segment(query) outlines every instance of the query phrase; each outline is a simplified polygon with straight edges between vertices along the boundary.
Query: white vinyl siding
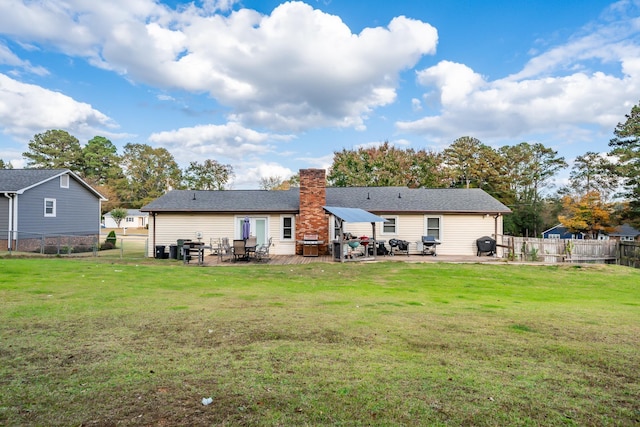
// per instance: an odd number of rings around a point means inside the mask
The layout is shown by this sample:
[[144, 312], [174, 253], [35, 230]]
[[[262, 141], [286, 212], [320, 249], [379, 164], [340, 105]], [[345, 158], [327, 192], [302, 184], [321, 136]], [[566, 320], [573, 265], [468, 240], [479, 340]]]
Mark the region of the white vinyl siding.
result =
[[[386, 235], [382, 233], [382, 223], [376, 223], [376, 239], [387, 241], [392, 238], [396, 238], [408, 241], [410, 254], [416, 254], [423, 235], [427, 235], [427, 218], [440, 218], [440, 244], [437, 248], [438, 255], [477, 255], [476, 240], [484, 235], [493, 236], [495, 232], [494, 217], [478, 214], [434, 215], [413, 214], [415, 215], [397, 215], [398, 231], [397, 235]], [[345, 231], [358, 236], [371, 236], [372, 232], [370, 223], [345, 223]], [[502, 218], [498, 218], [498, 234], [502, 233]], [[391, 217], [380, 213], [380, 216], [384, 218]]]
[[[238, 231], [236, 227], [237, 215], [231, 214], [164, 213], [159, 213], [154, 217], [149, 215], [149, 240], [148, 257], [154, 257], [154, 245], [164, 245], [177, 244], [177, 239], [197, 239], [197, 232], [202, 232], [202, 241], [208, 244], [212, 241], [215, 245], [222, 238], [228, 238], [231, 242]], [[281, 242], [278, 238], [281, 234], [280, 228], [281, 224], [279, 215], [255, 215], [256, 218], [266, 219], [267, 236], [272, 238], [271, 255], [295, 255], [295, 238], [290, 242]], [[155, 228], [155, 244], [152, 238]]]

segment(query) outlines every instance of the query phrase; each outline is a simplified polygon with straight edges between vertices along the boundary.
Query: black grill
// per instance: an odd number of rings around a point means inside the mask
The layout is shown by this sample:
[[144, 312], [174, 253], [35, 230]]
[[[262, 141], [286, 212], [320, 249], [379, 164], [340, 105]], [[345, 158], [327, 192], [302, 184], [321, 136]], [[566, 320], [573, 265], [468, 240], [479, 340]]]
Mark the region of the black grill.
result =
[[495, 254], [496, 250], [496, 240], [488, 236], [484, 236], [476, 240], [477, 248], [477, 256], [481, 256], [483, 253], [487, 253], [489, 257], [490, 256]]

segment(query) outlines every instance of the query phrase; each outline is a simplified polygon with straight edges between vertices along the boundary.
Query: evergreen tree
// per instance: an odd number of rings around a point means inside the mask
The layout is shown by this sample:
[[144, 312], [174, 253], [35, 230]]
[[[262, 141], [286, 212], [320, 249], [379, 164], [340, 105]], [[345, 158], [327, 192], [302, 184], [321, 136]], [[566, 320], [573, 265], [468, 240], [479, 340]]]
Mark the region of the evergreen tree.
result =
[[36, 134], [33, 139], [29, 142], [28, 147], [29, 151], [22, 154], [27, 160], [27, 168], [57, 169], [69, 169], [77, 173], [82, 174], [82, 149], [77, 138], [62, 130], [49, 130], [41, 134]]

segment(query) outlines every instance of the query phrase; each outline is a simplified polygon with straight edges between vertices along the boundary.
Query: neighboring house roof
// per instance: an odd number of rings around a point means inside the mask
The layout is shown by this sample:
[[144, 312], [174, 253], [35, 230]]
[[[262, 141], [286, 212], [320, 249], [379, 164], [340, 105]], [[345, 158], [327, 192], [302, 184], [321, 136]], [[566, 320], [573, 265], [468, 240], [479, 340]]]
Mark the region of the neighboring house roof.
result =
[[[509, 208], [482, 190], [478, 189], [412, 189], [404, 187], [327, 187], [326, 192], [326, 206], [358, 208], [374, 212], [401, 213], [422, 212], [506, 214], [511, 212]], [[173, 190], [140, 209], [144, 212], [297, 212], [299, 208], [299, 188], [294, 188], [289, 190], [217, 190], [209, 191]]]
[[567, 238], [571, 237], [572, 238], [575, 236], [584, 236], [584, 233], [580, 232], [577, 232], [573, 233], [567, 229], [568, 228], [562, 225], [563, 224], [559, 224], [549, 229], [542, 232], [543, 237], [544, 236], [548, 234], [558, 234], [561, 236], [566, 236], [562, 238]]
[[566, 233], [567, 231], [566, 227], [565, 227], [560, 224], [559, 224], [555, 226], [542, 232], [543, 235], [550, 232], [554, 231], [557, 233]]
[[616, 227], [614, 231], [610, 233], [608, 233], [610, 237], [611, 236], [615, 237], [630, 236], [634, 238], [635, 238], [640, 235], [640, 231], [637, 230], [628, 224], [623, 224], [623, 225]]
[[0, 193], [12, 193], [21, 194], [30, 189], [50, 180], [60, 177], [61, 175], [68, 174], [99, 198], [103, 200], [107, 200], [102, 195], [85, 182], [77, 175], [68, 169], [0, 169]]

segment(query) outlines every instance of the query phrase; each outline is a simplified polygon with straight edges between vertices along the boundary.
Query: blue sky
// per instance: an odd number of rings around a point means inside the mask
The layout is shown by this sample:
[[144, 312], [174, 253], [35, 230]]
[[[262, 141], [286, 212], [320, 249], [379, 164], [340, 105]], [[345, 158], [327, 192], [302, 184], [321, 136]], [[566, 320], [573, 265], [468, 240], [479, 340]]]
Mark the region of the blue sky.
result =
[[388, 141], [401, 148], [442, 150], [460, 136], [472, 136], [493, 147], [538, 141], [558, 151], [568, 161], [588, 151], [605, 153], [614, 128], [640, 99], [640, 1], [565, 0], [561, 1], [475, 0], [420, 1], [308, 0], [302, 2], [211, 0], [192, 1], [114, 0], [49, 0], [45, 2], [6, 0], [0, 3], [0, 158], [20, 168], [25, 165], [21, 155], [34, 135], [50, 129], [65, 129], [84, 143], [96, 135], [106, 136], [121, 149], [128, 142], [167, 148], [183, 168], [191, 161], [213, 159], [233, 166], [236, 176], [232, 188], [257, 188], [261, 177], [278, 176], [286, 178], [301, 168], [330, 166], [334, 152]]

